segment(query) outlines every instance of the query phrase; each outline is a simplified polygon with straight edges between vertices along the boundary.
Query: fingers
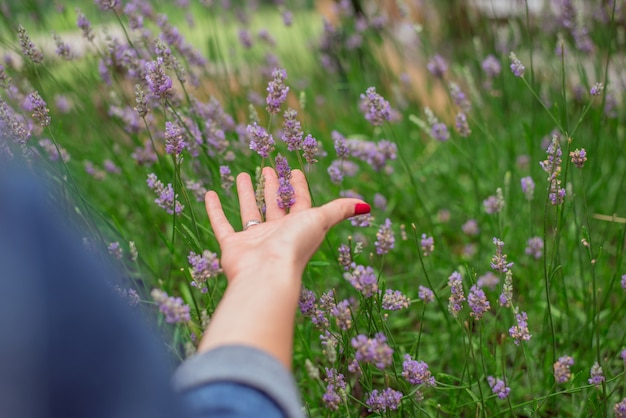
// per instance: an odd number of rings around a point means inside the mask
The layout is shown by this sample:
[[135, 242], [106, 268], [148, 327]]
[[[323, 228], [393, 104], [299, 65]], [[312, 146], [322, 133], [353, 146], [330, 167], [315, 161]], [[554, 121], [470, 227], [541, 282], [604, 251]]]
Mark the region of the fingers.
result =
[[265, 194], [266, 216], [266, 221], [270, 221], [282, 218], [287, 214], [283, 209], [279, 208], [277, 198], [278, 194], [279, 182], [275, 170], [270, 167], [265, 167], [263, 170], [263, 174], [265, 178]]
[[295, 213], [307, 209], [311, 208], [311, 199], [306, 178], [303, 173], [299, 170], [293, 170], [292, 173], [291, 183], [294, 189], [295, 195], [295, 201], [294, 205], [290, 209], [290, 213]]
[[223, 211], [218, 195], [213, 191], [208, 191], [205, 196], [205, 207], [213, 230], [218, 243], [221, 243], [226, 236], [234, 232], [234, 230], [227, 219]]
[[322, 215], [323, 228], [327, 230], [331, 227], [345, 219], [358, 215], [361, 215], [370, 213], [371, 209], [370, 205], [358, 199], [348, 198], [340, 198], [332, 201], [318, 208]]
[[240, 173], [236, 179], [237, 191], [240, 208], [240, 213], [242, 224], [244, 227], [248, 221], [255, 220], [262, 221], [262, 219], [256, 203], [255, 193], [250, 176], [246, 173]]

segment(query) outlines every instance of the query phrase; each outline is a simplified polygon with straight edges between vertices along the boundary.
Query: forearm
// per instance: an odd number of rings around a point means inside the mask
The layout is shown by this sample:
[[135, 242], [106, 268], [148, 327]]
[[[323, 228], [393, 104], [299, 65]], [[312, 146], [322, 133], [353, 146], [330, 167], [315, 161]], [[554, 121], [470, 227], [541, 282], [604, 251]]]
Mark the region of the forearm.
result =
[[198, 351], [203, 352], [223, 345], [245, 345], [257, 348], [264, 351], [278, 359], [287, 369], [291, 369], [294, 323], [301, 283], [299, 275], [283, 273], [284, 277], [269, 276], [261, 274], [253, 280], [232, 279], [200, 343]]

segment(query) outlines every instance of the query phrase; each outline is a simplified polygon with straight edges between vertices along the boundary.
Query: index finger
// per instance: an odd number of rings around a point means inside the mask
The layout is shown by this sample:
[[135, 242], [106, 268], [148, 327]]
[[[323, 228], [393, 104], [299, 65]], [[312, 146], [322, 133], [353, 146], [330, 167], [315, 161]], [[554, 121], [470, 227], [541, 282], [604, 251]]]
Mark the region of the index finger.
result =
[[205, 207], [213, 230], [218, 243], [220, 243], [230, 234], [234, 233], [234, 229], [226, 217], [223, 211], [222, 206], [217, 193], [213, 191], [210, 191], [205, 194]]

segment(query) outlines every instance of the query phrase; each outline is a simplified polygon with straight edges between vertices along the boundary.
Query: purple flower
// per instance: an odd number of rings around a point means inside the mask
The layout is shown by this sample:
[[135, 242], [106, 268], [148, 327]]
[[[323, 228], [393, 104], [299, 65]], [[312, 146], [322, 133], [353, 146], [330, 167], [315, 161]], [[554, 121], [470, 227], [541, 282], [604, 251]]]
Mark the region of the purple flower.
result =
[[37, 91], [33, 91], [25, 97], [23, 104], [23, 108], [28, 111], [32, 112], [32, 116], [35, 121], [36, 122], [43, 127], [46, 127], [50, 125], [51, 119], [49, 115], [48, 116], [49, 110], [47, 107], [47, 103], [43, 100]]
[[483, 70], [490, 79], [500, 74], [501, 70], [501, 66], [499, 60], [492, 55], [489, 55], [482, 61], [481, 66]]
[[330, 313], [335, 319], [336, 324], [340, 329], [344, 331], [350, 329], [352, 326], [352, 313], [350, 300], [346, 299], [339, 302], [330, 308]]
[[324, 379], [327, 384], [325, 393], [322, 398], [327, 408], [333, 411], [336, 411], [341, 403], [345, 400], [346, 396], [345, 390], [346, 386], [346, 383], [343, 375], [333, 368], [326, 368], [326, 378]]
[[580, 149], [577, 149], [571, 152], [570, 153], [569, 155], [571, 158], [572, 163], [578, 168], [583, 168], [584, 164], [587, 160], [586, 152], [584, 148]]
[[373, 269], [370, 267], [365, 267], [361, 265], [355, 265], [351, 273], [345, 273], [346, 277], [357, 291], [361, 292], [363, 296], [367, 298], [378, 292], [378, 285], [376, 276]]
[[405, 354], [404, 356], [402, 377], [410, 383], [416, 385], [424, 385], [434, 387], [436, 383], [434, 378], [429, 370], [428, 364], [422, 361], [413, 360], [409, 354]]
[[109, 253], [109, 254], [113, 255], [116, 259], [122, 259], [123, 255], [123, 250], [120, 246], [119, 242], [112, 242], [108, 245], [107, 249]]
[[507, 255], [503, 254], [502, 250], [504, 245], [504, 242], [494, 236], [493, 242], [496, 246], [496, 252], [492, 258], [491, 263], [491, 268], [501, 273], [505, 273], [515, 264], [511, 262], [507, 262]]
[[492, 273], [492, 272], [488, 272], [478, 278], [476, 283], [479, 287], [484, 288], [488, 288], [491, 290], [495, 290], [496, 286], [498, 285], [500, 281], [499, 277]]
[[562, 384], [568, 382], [571, 376], [570, 366], [574, 365], [574, 359], [569, 356], [562, 356], [553, 364], [554, 375], [555, 379], [558, 384]]
[[385, 211], [387, 207], [387, 199], [382, 194], [378, 193], [377, 192], [374, 196], [373, 202], [375, 207], [381, 211]]
[[505, 280], [502, 292], [499, 297], [499, 302], [500, 306], [512, 307], [513, 292], [512, 279], [512, 271], [508, 270], [505, 275]]
[[626, 398], [625, 398], [620, 402], [616, 404], [615, 403], [613, 410], [614, 410], [615, 418], [626, 418]]
[[420, 285], [418, 289], [418, 296], [425, 304], [433, 301], [434, 299], [434, 292], [430, 289], [421, 285]]
[[247, 133], [250, 138], [250, 149], [256, 151], [260, 156], [264, 158], [268, 158], [270, 153], [274, 150], [274, 140], [271, 134], [270, 134], [263, 128], [255, 122], [253, 123], [255, 124], [247, 126]]
[[428, 71], [432, 74], [437, 78], [443, 78], [448, 68], [447, 63], [444, 58], [437, 54], [435, 55], [428, 61], [427, 66]]
[[460, 112], [456, 115], [455, 122], [455, 127], [457, 131], [461, 137], [468, 137], [471, 133], [471, 131], [465, 113]]
[[527, 241], [527, 246], [525, 250], [525, 253], [537, 259], [541, 258], [543, 254], [544, 243], [541, 237], [536, 236], [531, 238]]
[[539, 164], [548, 175], [549, 186], [548, 187], [550, 201], [553, 205], [557, 205], [563, 203], [566, 193], [565, 189], [560, 187], [561, 183], [560, 176], [561, 171], [562, 153], [559, 141], [559, 135], [553, 135], [552, 139], [546, 151], [548, 158]]
[[447, 127], [444, 123], [440, 122], [436, 122], [438, 123], [433, 124], [431, 128], [431, 137], [437, 140], [442, 141], [446, 141], [449, 139], [450, 135]]
[[386, 342], [386, 337], [381, 333], [377, 333], [373, 339], [361, 334], [358, 335], [351, 340], [351, 344], [355, 351], [355, 358], [360, 362], [373, 364], [381, 370], [392, 364], [394, 351]]
[[451, 295], [449, 298], [449, 304], [448, 309], [451, 314], [456, 318], [458, 314], [462, 309], [462, 303], [466, 300], [465, 297], [462, 285], [462, 276], [456, 271], [449, 276], [448, 285], [451, 289]]
[[100, 8], [101, 11], [113, 10], [117, 8], [119, 5], [119, 0], [95, 0], [96, 5]]
[[293, 16], [292, 12], [286, 9], [282, 12], [282, 16], [283, 22], [285, 26], [291, 26], [293, 21]]
[[378, 255], [382, 255], [387, 254], [390, 250], [394, 248], [395, 238], [394, 234], [391, 228], [391, 221], [387, 218], [384, 224], [382, 224], [376, 234], [376, 243], [375, 241], [376, 252]]
[[524, 194], [527, 200], [530, 201], [533, 199], [535, 187], [535, 184], [532, 178], [532, 177], [527, 176], [529, 177], [523, 177], [521, 180], [521, 187]]
[[192, 286], [197, 287], [206, 282], [211, 278], [216, 277], [222, 272], [217, 255], [205, 249], [201, 254], [197, 254], [191, 251], [188, 256], [188, 261], [191, 266], [191, 275], [193, 279]]
[[348, 270], [350, 266], [352, 263], [352, 257], [350, 247], [345, 244], [341, 244], [338, 250], [338, 255], [339, 253], [338, 260], [339, 264], [344, 267], [344, 270]]
[[434, 238], [431, 236], [427, 236], [424, 232], [421, 237], [420, 244], [422, 251], [424, 256], [429, 256], [434, 250]]
[[302, 287], [298, 303], [301, 313], [305, 316], [310, 316], [314, 313], [315, 309], [315, 305], [316, 299], [315, 294], [310, 290]]
[[77, 17], [77, 26], [81, 29], [83, 37], [89, 41], [93, 41], [94, 37], [92, 30], [91, 23], [82, 12], [77, 7], [76, 11]]
[[286, 99], [290, 88], [283, 83], [287, 78], [287, 72], [283, 69], [274, 69], [272, 73], [272, 79], [269, 83], [267, 89], [268, 94], [266, 100], [267, 105], [266, 109], [272, 114], [278, 113], [282, 104]]
[[165, 100], [171, 97], [172, 93], [172, 79], [164, 72], [164, 63], [162, 57], [157, 57], [157, 61], [150, 61], [145, 64], [147, 72], [145, 78], [151, 93], [159, 99]]
[[596, 361], [591, 368], [590, 373], [590, 378], [588, 379], [588, 383], [595, 386], [599, 389], [605, 380], [605, 377], [603, 376], [603, 372], [602, 368], [597, 361]]
[[138, 146], [130, 156], [140, 165], [144, 165], [149, 166], [153, 163], [157, 161], [157, 156], [152, 147], [150, 140], [145, 140], [143, 148]]
[[350, 155], [350, 150], [347, 145], [345, 137], [338, 132], [334, 130], [331, 133], [331, 138], [333, 141], [334, 147], [337, 153], [337, 157], [341, 159], [347, 159]]
[[148, 175], [147, 181], [148, 187], [154, 191], [158, 196], [155, 201], [159, 206], [167, 211], [167, 213], [179, 215], [183, 211], [184, 207], [182, 204], [175, 199], [179, 196], [175, 193], [171, 184], [165, 185], [159, 180], [153, 172]]
[[158, 289], [153, 289], [151, 292], [151, 296], [158, 306], [160, 311], [165, 315], [165, 321], [168, 323], [182, 323], [190, 321], [190, 307], [184, 303], [180, 297], [170, 297], [165, 291]]
[[471, 110], [471, 103], [466, 95], [456, 83], [450, 83], [449, 88], [450, 94], [453, 101], [464, 113], [469, 113]]
[[240, 29], [238, 33], [238, 37], [241, 44], [245, 49], [249, 49], [252, 47], [253, 41], [252, 43], [252, 38], [250, 32], [244, 29]]
[[511, 60], [510, 68], [513, 74], [517, 77], [522, 77], [524, 73], [525, 69], [524, 65], [521, 62], [513, 52], [511, 52], [509, 56]]
[[604, 87], [602, 83], [597, 82], [591, 87], [590, 92], [591, 96], [597, 96], [601, 95], [604, 89]]
[[520, 341], [526, 341], [530, 340], [531, 336], [529, 332], [527, 321], [527, 316], [526, 312], [521, 312], [516, 314], [517, 325], [510, 328], [509, 331], [510, 336], [514, 339], [514, 344], [519, 345]]
[[382, 298], [382, 308], [386, 310], [392, 310], [392, 311], [404, 309], [408, 307], [410, 303], [410, 299], [398, 290], [394, 291], [388, 288]]
[[287, 145], [287, 150], [292, 151], [302, 149], [303, 135], [300, 122], [296, 119], [297, 115], [297, 111], [290, 108], [284, 112], [283, 133], [281, 138]]
[[372, 391], [366, 402], [369, 412], [384, 412], [388, 410], [396, 410], [399, 406], [401, 402], [403, 395], [401, 392], [394, 390], [390, 388], [386, 388], [386, 389], [379, 393], [376, 389]]
[[31, 60], [34, 64], [38, 64], [42, 62], [44, 57], [43, 52], [34, 45], [25, 29], [22, 25], [18, 25], [17, 31], [19, 43], [23, 54]]
[[312, 164], [317, 162], [316, 156], [317, 156], [319, 150], [317, 140], [313, 136], [309, 134], [305, 138], [302, 144], [303, 154], [304, 158], [308, 164]]
[[626, 348], [624, 349], [620, 352], [620, 357], [623, 361], [625, 366], [626, 366]]
[[279, 154], [276, 157], [275, 161], [279, 184], [277, 195], [277, 200], [279, 208], [287, 210], [295, 204], [295, 192], [293, 187], [290, 182], [291, 176], [291, 171], [286, 158]]
[[66, 163], [70, 161], [70, 156], [66, 149], [54, 144], [49, 138], [44, 138], [38, 141], [39, 144], [48, 155], [49, 159], [52, 161], [57, 161], [60, 155], [62, 160]]
[[479, 234], [480, 233], [480, 229], [476, 220], [475, 219], [471, 219], [469, 220], [463, 224], [461, 228], [463, 232], [469, 236], [475, 236]]
[[622, 274], [621, 281], [621, 286], [624, 291], [626, 291], [626, 274], [624, 274], [623, 276]]
[[232, 175], [231, 170], [228, 166], [224, 165], [223, 165], [219, 167], [220, 178], [221, 182], [221, 187], [229, 193], [234, 183], [234, 178]]
[[359, 107], [364, 114], [366, 119], [374, 126], [381, 126], [385, 121], [389, 121], [391, 117], [391, 108], [389, 102], [385, 100], [382, 96], [377, 93], [375, 87], [369, 87], [365, 94], [361, 94], [361, 99]]
[[185, 141], [186, 137], [186, 133], [184, 129], [177, 124], [172, 122], [167, 121], [166, 124], [165, 135], [164, 135], [166, 143], [165, 149], [166, 153], [175, 155], [179, 155], [184, 149], [188, 147], [188, 143]]
[[475, 317], [476, 320], [480, 320], [484, 314], [486, 312], [490, 310], [490, 304], [485, 295], [484, 291], [477, 285], [473, 285], [471, 288], [467, 298], [468, 304], [473, 311], [469, 315]]
[[498, 378], [494, 378], [493, 376], [488, 376], [487, 379], [490, 387], [493, 393], [497, 395], [501, 399], [506, 399], [510, 392], [510, 388], [505, 385], [504, 381]]
[[103, 162], [103, 166], [105, 170], [109, 173], [114, 174], [119, 174], [121, 173], [121, 169], [112, 161], [106, 158]]

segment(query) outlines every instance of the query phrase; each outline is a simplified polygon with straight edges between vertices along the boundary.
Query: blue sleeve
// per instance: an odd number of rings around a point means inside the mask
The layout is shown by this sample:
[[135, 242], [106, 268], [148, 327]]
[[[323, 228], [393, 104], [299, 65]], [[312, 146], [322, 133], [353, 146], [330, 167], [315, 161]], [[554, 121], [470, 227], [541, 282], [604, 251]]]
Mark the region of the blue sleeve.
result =
[[220, 347], [192, 357], [183, 363], [176, 372], [173, 379], [174, 388], [181, 393], [182, 399], [189, 408], [200, 417], [241, 418], [247, 417], [264, 418], [299, 418], [303, 417], [299, 393], [292, 375], [277, 359], [260, 350], [245, 346], [235, 345]]

